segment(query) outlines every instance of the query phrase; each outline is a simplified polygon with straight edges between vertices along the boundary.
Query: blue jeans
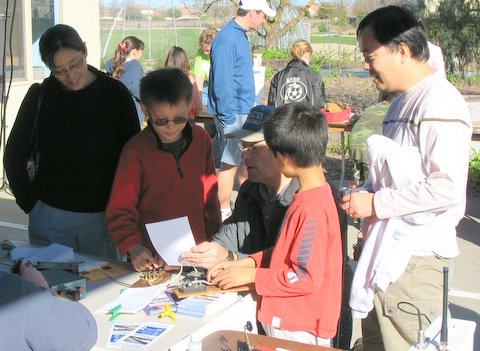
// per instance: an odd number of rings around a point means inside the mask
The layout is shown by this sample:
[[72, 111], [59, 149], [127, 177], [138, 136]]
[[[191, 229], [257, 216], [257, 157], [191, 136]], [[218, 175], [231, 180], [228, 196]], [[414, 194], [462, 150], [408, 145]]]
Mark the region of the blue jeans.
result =
[[73, 212], [59, 209], [48, 205], [38, 200], [34, 208], [29, 214], [29, 238], [31, 244], [46, 246], [55, 243], [61, 244], [73, 248], [76, 252], [97, 256], [116, 259], [116, 252], [110, 236], [107, 230], [104, 212], [96, 213], [89, 213]]

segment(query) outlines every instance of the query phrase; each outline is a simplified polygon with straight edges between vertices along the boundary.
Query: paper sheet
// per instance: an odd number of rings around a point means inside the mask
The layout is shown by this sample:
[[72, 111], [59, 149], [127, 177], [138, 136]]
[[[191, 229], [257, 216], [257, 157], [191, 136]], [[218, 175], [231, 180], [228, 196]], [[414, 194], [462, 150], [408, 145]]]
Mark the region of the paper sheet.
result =
[[10, 257], [12, 261], [19, 259], [28, 259], [31, 263], [46, 262], [82, 262], [79, 266], [79, 271], [82, 272], [88, 271], [96, 268], [96, 266], [104, 266], [108, 263], [107, 261], [99, 260], [76, 253], [72, 248], [59, 244], [55, 243], [45, 247], [33, 247], [26, 243], [17, 241], [11, 241], [16, 246], [10, 253]]
[[173, 327], [173, 325], [169, 325], [157, 323], [146, 323], [141, 325], [136, 329], [115, 342], [115, 344], [125, 348], [144, 350], [145, 349], [155, 342], [168, 331]]
[[167, 284], [162, 284], [143, 288], [130, 288], [126, 290], [122, 293], [114, 300], [112, 302], [108, 303], [94, 313], [109, 313], [109, 311], [118, 306], [121, 305], [121, 308], [116, 312], [121, 313], [126, 313], [133, 314], [141, 310], [157, 296], [161, 293], [167, 288]]
[[112, 348], [117, 348], [121, 347], [116, 343], [121, 339], [135, 331], [141, 324], [134, 322], [115, 322], [112, 326], [110, 332], [109, 338], [107, 342], [107, 347]]
[[167, 265], [174, 266], [180, 265], [181, 261], [181, 253], [189, 250], [196, 245], [188, 219], [189, 218], [185, 216], [179, 218], [146, 224], [146, 228], [150, 239], [155, 249], [166, 263]]
[[70, 262], [74, 260], [74, 256], [73, 249], [69, 247], [62, 245], [54, 243], [46, 247], [37, 248], [27, 247], [17, 247], [12, 250], [10, 254], [12, 261], [19, 259], [28, 259], [31, 263], [44, 262]]

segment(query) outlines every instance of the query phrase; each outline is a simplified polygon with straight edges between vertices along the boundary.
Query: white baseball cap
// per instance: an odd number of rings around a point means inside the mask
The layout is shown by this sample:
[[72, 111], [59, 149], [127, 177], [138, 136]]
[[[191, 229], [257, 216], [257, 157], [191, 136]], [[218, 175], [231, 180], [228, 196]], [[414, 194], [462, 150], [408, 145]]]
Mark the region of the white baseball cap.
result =
[[262, 11], [265, 15], [269, 17], [273, 17], [276, 15], [276, 11], [269, 7], [269, 5], [266, 0], [241, 0], [240, 3], [240, 8], [246, 10], [253, 10]]

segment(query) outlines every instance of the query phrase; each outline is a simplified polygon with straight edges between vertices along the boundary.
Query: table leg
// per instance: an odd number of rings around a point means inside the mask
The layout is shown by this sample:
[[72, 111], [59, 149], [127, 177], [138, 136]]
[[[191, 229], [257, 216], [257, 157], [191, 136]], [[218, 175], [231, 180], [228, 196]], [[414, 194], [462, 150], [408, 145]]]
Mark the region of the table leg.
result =
[[340, 132], [341, 136], [341, 148], [342, 152], [341, 169], [341, 173], [340, 177], [339, 188], [343, 187], [344, 178], [345, 174], [345, 158], [346, 152], [344, 136], [344, 131], [342, 131]]

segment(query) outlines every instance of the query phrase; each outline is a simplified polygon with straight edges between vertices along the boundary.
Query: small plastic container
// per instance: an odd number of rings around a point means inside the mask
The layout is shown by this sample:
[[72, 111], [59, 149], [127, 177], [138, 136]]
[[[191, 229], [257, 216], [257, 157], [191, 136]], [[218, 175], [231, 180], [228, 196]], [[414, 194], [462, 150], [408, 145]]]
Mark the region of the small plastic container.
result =
[[341, 112], [329, 112], [324, 108], [321, 109], [327, 120], [327, 122], [332, 123], [349, 123], [351, 116], [352, 109], [348, 108], [344, 108]]

